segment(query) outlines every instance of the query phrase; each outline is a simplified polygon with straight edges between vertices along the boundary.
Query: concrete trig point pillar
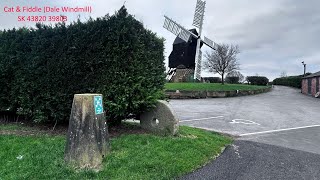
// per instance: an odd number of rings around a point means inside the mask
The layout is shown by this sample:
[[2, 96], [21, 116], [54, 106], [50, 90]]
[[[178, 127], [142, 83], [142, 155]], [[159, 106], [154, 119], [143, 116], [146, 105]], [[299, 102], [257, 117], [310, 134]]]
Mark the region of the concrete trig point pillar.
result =
[[88, 168], [99, 169], [102, 162], [103, 157], [107, 155], [109, 148], [109, 137], [103, 107], [102, 94], [75, 94], [74, 96], [70, 118], [69, 123], [69, 127], [67, 137], [67, 142], [65, 150], [65, 161], [70, 165], [77, 168]]

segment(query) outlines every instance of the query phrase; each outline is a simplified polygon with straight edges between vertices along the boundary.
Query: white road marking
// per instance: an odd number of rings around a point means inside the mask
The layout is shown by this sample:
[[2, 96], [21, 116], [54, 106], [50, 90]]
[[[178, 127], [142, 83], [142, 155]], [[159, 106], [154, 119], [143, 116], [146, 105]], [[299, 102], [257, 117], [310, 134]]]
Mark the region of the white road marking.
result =
[[214, 119], [222, 118], [225, 116], [215, 116], [217, 117], [213, 117], [203, 118], [198, 119], [184, 120], [180, 120], [180, 122], [184, 122], [197, 121], [205, 120]]
[[186, 125], [189, 127], [201, 129], [209, 131], [215, 131], [213, 132], [224, 133], [220, 131], [220, 132], [216, 130], [211, 128], [201, 127], [190, 125]]
[[254, 125], [261, 125], [258, 123], [254, 122], [250, 120], [240, 119], [234, 119], [230, 122], [228, 123], [235, 124], [239, 124]]
[[292, 130], [303, 129], [315, 127], [320, 127], [320, 125], [313, 125], [309, 126], [298, 127], [292, 128], [282, 129], [274, 130], [266, 131], [251, 133], [249, 133], [238, 135], [242, 137], [244, 136], [248, 136], [252, 135], [263, 134], [277, 132], [287, 131]]

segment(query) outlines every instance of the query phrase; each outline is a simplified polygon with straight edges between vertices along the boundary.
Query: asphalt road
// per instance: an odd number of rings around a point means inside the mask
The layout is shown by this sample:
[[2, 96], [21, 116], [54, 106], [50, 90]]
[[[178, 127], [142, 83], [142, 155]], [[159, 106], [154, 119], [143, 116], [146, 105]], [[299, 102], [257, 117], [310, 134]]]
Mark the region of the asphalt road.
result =
[[276, 86], [272, 92], [252, 96], [248, 96], [229, 98], [203, 99], [177, 100], [171, 100], [170, 103], [180, 119], [181, 124], [184, 125], [192, 126], [230, 134], [235, 136], [239, 136], [243, 134], [285, 129], [316, 125], [320, 126], [320, 99], [313, 98], [302, 94], [296, 89], [285, 87], [280, 87]]
[[223, 154], [214, 161], [202, 168], [197, 170], [193, 173], [187, 175], [181, 178], [187, 180], [203, 179], [218, 180], [320, 180], [320, 156], [317, 154], [308, 153], [301, 151], [253, 142], [247, 141], [236, 141], [234, 145], [228, 147]]
[[313, 98], [302, 94], [296, 89], [278, 86], [276, 86], [273, 91], [268, 93], [252, 96], [230, 98], [212, 99], [186, 100], [171, 100], [170, 103], [173, 107], [181, 121], [181, 124], [229, 134], [237, 137], [234, 145], [230, 146], [226, 150], [217, 160], [212, 162], [203, 168], [181, 178], [184, 179], [288, 179], [320, 179], [320, 99]]

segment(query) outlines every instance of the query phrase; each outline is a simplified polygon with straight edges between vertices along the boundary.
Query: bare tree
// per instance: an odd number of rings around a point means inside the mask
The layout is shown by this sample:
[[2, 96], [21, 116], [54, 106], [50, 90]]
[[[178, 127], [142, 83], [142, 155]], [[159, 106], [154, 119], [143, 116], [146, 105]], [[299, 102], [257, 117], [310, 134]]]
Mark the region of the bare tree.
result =
[[236, 56], [240, 53], [238, 46], [232, 45], [223, 44], [219, 45], [217, 49], [210, 52], [206, 52], [205, 56], [206, 60], [204, 64], [204, 68], [211, 72], [220, 74], [222, 78], [222, 84], [224, 84], [224, 76], [230, 72], [234, 71], [239, 69], [239, 64], [238, 64]]
[[286, 77], [287, 77], [287, 75], [286, 71], [282, 71], [280, 75], [281, 78]]

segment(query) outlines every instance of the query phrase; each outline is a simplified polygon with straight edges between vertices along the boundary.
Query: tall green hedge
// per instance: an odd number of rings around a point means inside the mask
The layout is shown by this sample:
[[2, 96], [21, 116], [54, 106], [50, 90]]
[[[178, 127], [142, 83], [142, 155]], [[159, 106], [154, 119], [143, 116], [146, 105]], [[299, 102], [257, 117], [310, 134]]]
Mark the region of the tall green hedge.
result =
[[107, 116], [110, 121], [117, 121], [131, 114], [138, 114], [147, 108], [152, 106], [161, 95], [165, 83], [164, 66], [164, 39], [159, 37], [154, 33], [144, 28], [143, 24], [127, 13], [127, 8], [123, 7], [113, 15], [95, 19], [90, 19], [86, 22], [77, 21], [67, 25], [62, 23], [52, 26], [39, 24], [33, 29], [24, 28], [0, 31], [0, 109], [9, 109], [25, 115], [36, 122], [51, 121], [64, 121], [68, 120], [74, 93], [102, 93]]
[[[292, 76], [277, 78], [273, 80], [273, 84], [276, 85], [290, 86], [291, 87], [301, 88], [302, 83], [302, 79], [303, 75], [298, 75], [300, 76]], [[308, 73], [305, 75], [309, 75], [312, 73]]]

